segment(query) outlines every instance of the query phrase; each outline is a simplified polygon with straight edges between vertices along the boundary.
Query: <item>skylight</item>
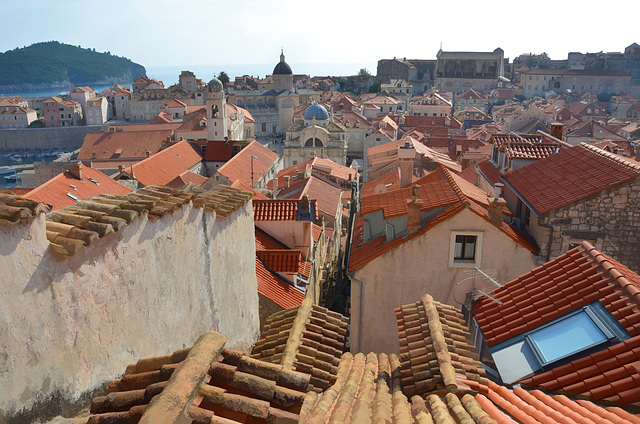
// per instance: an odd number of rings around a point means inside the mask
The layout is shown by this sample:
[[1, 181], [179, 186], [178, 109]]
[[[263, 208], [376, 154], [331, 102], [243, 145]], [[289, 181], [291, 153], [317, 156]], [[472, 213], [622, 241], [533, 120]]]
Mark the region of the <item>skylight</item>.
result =
[[565, 315], [490, 348], [491, 354], [502, 379], [506, 383], [512, 383], [555, 364], [563, 360], [573, 360], [595, 351], [603, 349], [629, 337], [626, 332], [599, 302], [594, 302]]

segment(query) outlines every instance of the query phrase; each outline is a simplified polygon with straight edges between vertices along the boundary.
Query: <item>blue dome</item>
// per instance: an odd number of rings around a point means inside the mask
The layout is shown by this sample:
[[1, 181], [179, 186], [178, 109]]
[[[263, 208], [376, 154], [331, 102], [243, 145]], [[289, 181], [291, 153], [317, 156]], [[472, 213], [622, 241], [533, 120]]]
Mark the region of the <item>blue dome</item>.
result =
[[315, 117], [316, 121], [329, 120], [329, 115], [326, 109], [322, 106], [318, 104], [311, 104], [306, 110], [304, 114], [304, 120], [311, 120]]

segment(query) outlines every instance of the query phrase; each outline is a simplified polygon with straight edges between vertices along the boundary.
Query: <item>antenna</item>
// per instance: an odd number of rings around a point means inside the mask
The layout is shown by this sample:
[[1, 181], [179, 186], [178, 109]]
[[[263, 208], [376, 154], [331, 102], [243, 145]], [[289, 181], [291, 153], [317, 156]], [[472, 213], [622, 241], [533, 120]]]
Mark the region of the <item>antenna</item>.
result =
[[484, 271], [476, 267], [474, 269], [466, 272], [471, 274], [470, 276], [458, 282], [453, 289], [453, 298], [455, 302], [461, 305], [467, 304], [471, 301], [483, 296], [500, 305], [503, 303], [489, 294], [493, 289], [502, 287], [495, 277]]

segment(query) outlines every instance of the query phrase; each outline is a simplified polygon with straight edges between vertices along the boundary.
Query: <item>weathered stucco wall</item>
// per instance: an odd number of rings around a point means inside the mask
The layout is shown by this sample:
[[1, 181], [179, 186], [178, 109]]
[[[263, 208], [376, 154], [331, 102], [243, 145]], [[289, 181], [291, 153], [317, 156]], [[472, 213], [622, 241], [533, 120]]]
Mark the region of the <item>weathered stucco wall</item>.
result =
[[482, 233], [482, 247], [480, 269], [489, 272], [503, 284], [530, 270], [535, 267], [533, 254], [500, 231], [493, 225], [467, 209], [431, 229], [423, 235], [408, 241], [375, 259], [355, 272], [354, 277], [362, 282], [362, 315], [359, 310], [360, 294], [358, 283], [351, 284], [351, 352], [375, 352], [398, 353], [397, 327], [394, 308], [417, 301], [426, 293], [432, 295], [434, 300], [455, 305], [452, 295], [452, 289], [456, 283], [470, 276], [470, 268], [449, 268], [450, 241], [452, 231], [473, 231]]
[[0, 418], [14, 416], [18, 412], [50, 400], [52, 405], [70, 402], [118, 375], [126, 366], [139, 358], [167, 353], [192, 344], [204, 331], [215, 330], [227, 336], [228, 346], [247, 350], [257, 338], [259, 330], [257, 284], [255, 270], [255, 250], [252, 203], [248, 203], [225, 218], [217, 218], [215, 213], [188, 204], [169, 215], [154, 221], [142, 216], [118, 232], [109, 234], [67, 259], [57, 257], [46, 240], [44, 215], [29, 224], [0, 229]]

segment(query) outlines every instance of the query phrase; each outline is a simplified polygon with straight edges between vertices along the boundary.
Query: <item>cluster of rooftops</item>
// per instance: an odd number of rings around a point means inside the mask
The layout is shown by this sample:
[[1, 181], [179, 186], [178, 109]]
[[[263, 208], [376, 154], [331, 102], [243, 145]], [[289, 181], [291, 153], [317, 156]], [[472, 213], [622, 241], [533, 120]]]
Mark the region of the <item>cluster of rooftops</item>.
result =
[[470, 308], [464, 310], [435, 301], [429, 294], [395, 310], [400, 346], [399, 354], [375, 353], [342, 353], [348, 334], [348, 318], [313, 304], [310, 299], [270, 316], [250, 354], [224, 348], [225, 336], [212, 332], [204, 334], [192, 348], [144, 359], [128, 366], [123, 377], [111, 381], [107, 395], [94, 398], [88, 423], [174, 422], [181, 414], [198, 423], [268, 422], [283, 423], [357, 423], [380, 422], [407, 423], [573, 423], [637, 423], [640, 404], [640, 276], [586, 243], [491, 292], [491, 296], [479, 296]]

